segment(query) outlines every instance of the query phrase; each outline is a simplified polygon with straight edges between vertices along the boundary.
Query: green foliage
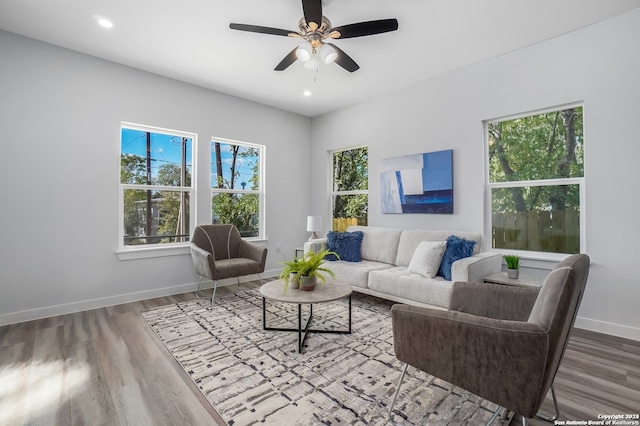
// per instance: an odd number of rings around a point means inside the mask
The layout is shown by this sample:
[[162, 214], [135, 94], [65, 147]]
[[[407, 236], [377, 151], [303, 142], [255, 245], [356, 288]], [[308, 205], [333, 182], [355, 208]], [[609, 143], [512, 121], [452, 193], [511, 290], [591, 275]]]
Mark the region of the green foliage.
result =
[[325, 256], [332, 254], [339, 258], [339, 256], [335, 253], [328, 250], [323, 246], [322, 249], [317, 252], [309, 252], [300, 258], [294, 258], [293, 260], [279, 263], [285, 265], [280, 275], [280, 279], [284, 280], [284, 292], [286, 292], [292, 275], [294, 275], [293, 280], [300, 282], [300, 276], [314, 276], [321, 280], [323, 285], [326, 280], [323, 274], [323, 272], [335, 279], [336, 277], [334, 273], [329, 269], [321, 266], [326, 262]]
[[[347, 191], [368, 190], [368, 147], [362, 147], [333, 153], [333, 163], [334, 191]], [[341, 195], [334, 197], [333, 210], [333, 218], [339, 218], [353, 217], [358, 218], [366, 218], [368, 215], [368, 196], [365, 194], [352, 194], [348, 195]]]
[[[243, 237], [249, 237], [258, 236], [259, 230], [259, 194], [242, 192], [242, 182], [237, 182], [240, 175], [236, 168], [239, 159], [243, 159], [246, 166], [251, 167], [252, 174], [245, 186], [246, 190], [259, 188], [260, 166], [259, 158], [260, 152], [256, 148], [237, 145], [229, 145], [232, 156], [230, 170], [231, 179], [224, 179], [221, 167], [216, 166], [217, 161], [213, 161], [214, 167], [213, 171], [217, 176], [217, 188], [233, 190], [234, 188], [239, 192], [226, 192], [216, 193], [212, 198], [212, 223], [227, 223], [235, 225]], [[220, 142], [214, 142], [214, 158], [220, 150]]]
[[505, 260], [508, 269], [519, 269], [520, 257], [517, 255], [512, 254], [508, 255], [502, 255]]
[[[164, 243], [178, 241], [174, 236], [182, 233], [189, 229], [189, 201], [188, 194], [182, 194], [178, 191], [163, 191], [127, 189], [124, 192], [124, 232], [127, 237], [140, 237], [127, 240], [126, 244], [134, 245], [154, 243]], [[121, 154], [121, 182], [126, 184], [147, 185], [147, 180], [145, 158], [131, 154]], [[164, 164], [158, 170], [158, 175], [152, 184], [167, 186], [181, 186], [181, 167], [175, 164]], [[159, 210], [157, 223], [147, 224], [147, 209], [152, 209], [155, 204]], [[191, 177], [187, 170], [186, 177], [186, 186], [190, 185]], [[148, 202], [148, 192], [151, 192], [151, 206]], [[179, 222], [184, 220], [184, 226]], [[152, 239], [147, 237], [159, 237]]]
[[[584, 155], [583, 110], [579, 107], [489, 124], [489, 174], [491, 182], [515, 182], [550, 179], [584, 177]], [[577, 185], [551, 186], [531, 186], [503, 189], [497, 189], [492, 192], [493, 211], [563, 210], [567, 208], [579, 206], [579, 193]]]

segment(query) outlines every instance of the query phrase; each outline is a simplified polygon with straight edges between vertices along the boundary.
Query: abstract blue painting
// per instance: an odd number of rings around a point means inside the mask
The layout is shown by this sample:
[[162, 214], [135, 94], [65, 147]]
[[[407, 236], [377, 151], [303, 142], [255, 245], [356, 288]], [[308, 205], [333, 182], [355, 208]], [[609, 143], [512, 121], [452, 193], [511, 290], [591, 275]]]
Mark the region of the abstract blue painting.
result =
[[381, 162], [381, 205], [382, 213], [453, 213], [453, 150], [448, 150], [384, 159]]

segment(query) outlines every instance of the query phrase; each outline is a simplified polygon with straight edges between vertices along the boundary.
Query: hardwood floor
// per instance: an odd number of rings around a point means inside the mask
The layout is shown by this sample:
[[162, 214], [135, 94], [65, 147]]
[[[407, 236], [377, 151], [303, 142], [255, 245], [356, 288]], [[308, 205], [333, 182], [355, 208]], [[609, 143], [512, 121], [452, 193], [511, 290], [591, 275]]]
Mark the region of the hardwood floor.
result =
[[[156, 307], [194, 299], [193, 293], [153, 299], [0, 327], [0, 425], [225, 425], [221, 419], [147, 325], [139, 313]], [[597, 420], [597, 414], [627, 414], [640, 412], [640, 342], [633, 341], [581, 330], [574, 330], [568, 349], [555, 381], [555, 387], [563, 420]], [[553, 405], [549, 394], [542, 409], [546, 413], [552, 413]], [[218, 294], [234, 292], [237, 286], [218, 288]], [[531, 419], [528, 424], [535, 426], [551, 424], [541, 420]], [[242, 286], [258, 287], [257, 281]], [[511, 425], [520, 425], [520, 419], [514, 419]]]

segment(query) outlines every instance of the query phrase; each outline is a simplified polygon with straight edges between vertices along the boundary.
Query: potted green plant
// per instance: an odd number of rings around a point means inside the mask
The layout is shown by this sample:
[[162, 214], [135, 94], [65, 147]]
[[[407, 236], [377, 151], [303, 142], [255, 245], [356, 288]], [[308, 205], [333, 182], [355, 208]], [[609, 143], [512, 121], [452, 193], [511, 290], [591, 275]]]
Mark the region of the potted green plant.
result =
[[520, 256], [514, 254], [504, 255], [503, 257], [506, 261], [508, 277], [512, 279], [517, 279], [519, 276], [519, 270]]
[[325, 256], [332, 254], [339, 258], [338, 254], [323, 248], [317, 252], [309, 252], [299, 258], [295, 258], [291, 261], [281, 262], [284, 266], [279, 278], [284, 281], [284, 292], [286, 292], [290, 281], [293, 281], [294, 289], [296, 284], [303, 290], [314, 290], [318, 279], [324, 284], [326, 280], [324, 273], [336, 279], [335, 274], [329, 269], [322, 266], [326, 261]]

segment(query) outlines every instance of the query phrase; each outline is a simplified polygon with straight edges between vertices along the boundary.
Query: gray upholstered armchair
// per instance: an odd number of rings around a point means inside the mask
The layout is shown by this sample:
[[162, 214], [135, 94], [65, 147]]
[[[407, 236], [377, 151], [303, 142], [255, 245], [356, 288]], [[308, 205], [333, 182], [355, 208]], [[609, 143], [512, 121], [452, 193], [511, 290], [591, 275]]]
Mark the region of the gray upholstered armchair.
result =
[[196, 271], [200, 278], [196, 295], [200, 299], [200, 288], [203, 278], [212, 280], [214, 284], [210, 305], [213, 304], [218, 280], [236, 277], [239, 286], [239, 277], [256, 273], [262, 282], [260, 273], [264, 272], [267, 254], [267, 248], [249, 242], [242, 239], [236, 227], [229, 224], [215, 224], [213, 225], [200, 225], [195, 228], [191, 241], [190, 248]]
[[392, 307], [394, 346], [396, 357], [406, 363], [389, 409], [391, 415], [408, 364], [469, 391], [501, 406], [488, 423], [492, 423], [503, 407], [521, 415], [525, 426], [528, 418], [534, 417], [543, 403], [547, 392], [551, 388], [557, 417], [559, 415], [557, 402], [552, 385], [566, 347], [587, 280], [590, 261], [586, 254], [576, 254], [569, 257], [553, 269], [539, 289], [476, 283], [456, 282], [453, 287], [450, 311], [443, 311], [398, 304]]

